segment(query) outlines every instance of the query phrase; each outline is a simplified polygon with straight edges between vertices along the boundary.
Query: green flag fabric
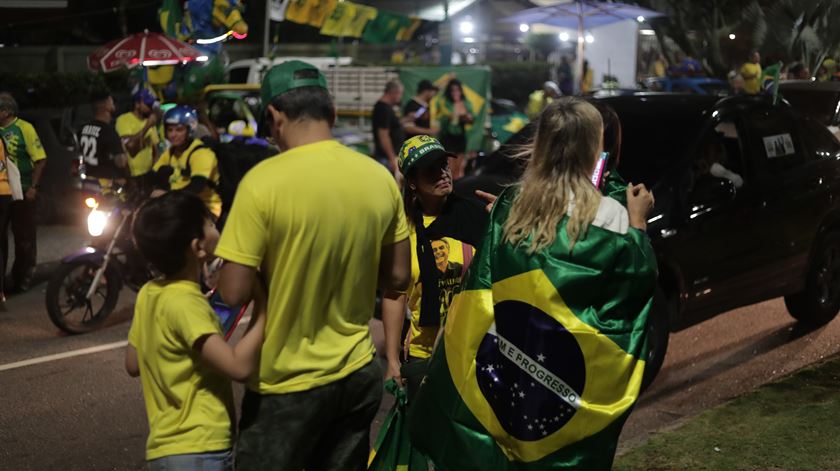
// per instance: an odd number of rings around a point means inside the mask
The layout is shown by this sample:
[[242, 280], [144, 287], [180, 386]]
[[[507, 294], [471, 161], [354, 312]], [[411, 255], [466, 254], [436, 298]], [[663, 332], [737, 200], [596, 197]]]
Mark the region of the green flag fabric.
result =
[[178, 37], [178, 33], [180, 32], [180, 26], [183, 20], [183, 12], [181, 7], [181, 3], [177, 0], [164, 0], [158, 11], [159, 20], [162, 30], [167, 36], [174, 37]]
[[484, 150], [485, 124], [488, 119], [490, 95], [490, 84], [491, 72], [489, 67], [404, 67], [399, 69], [400, 79], [406, 90], [413, 93], [404, 93], [404, 104], [410, 99], [421, 80], [426, 79], [438, 86], [440, 92], [430, 103], [432, 121], [440, 126], [441, 120], [447, 113], [443, 97], [446, 85], [450, 80], [456, 78], [462, 82], [465, 97], [468, 102], [474, 117], [474, 122], [466, 127], [467, 139], [466, 151], [477, 151]]
[[405, 389], [398, 386], [393, 377], [385, 383], [385, 390], [395, 396], [395, 404], [387, 416], [380, 430], [369, 457], [368, 470], [373, 471], [428, 471], [428, 461], [423, 455], [412, 447], [409, 439], [405, 415], [407, 398]]
[[775, 105], [778, 101], [778, 90], [780, 79], [780, 75], [782, 66], [781, 62], [775, 64], [764, 69], [763, 72], [764, 81], [771, 80], [770, 84], [772, 88], [770, 91], [772, 95], [772, 103]]
[[[451, 305], [443, 338], [431, 359], [428, 374], [408, 414], [412, 443], [432, 460], [438, 471], [477, 471], [610, 470], [620, 431], [638, 397], [647, 356], [647, 322], [657, 275], [655, 256], [645, 233], [624, 226], [625, 234], [592, 225], [571, 251], [565, 228], [567, 217], [559, 224], [555, 244], [532, 255], [502, 240], [502, 230], [517, 190], [511, 187], [503, 192], [493, 210], [488, 231], [470, 269], [463, 289]], [[608, 206], [620, 206], [614, 201], [605, 201], [598, 215]]]
[[404, 28], [408, 27], [412, 24], [412, 20], [408, 17], [392, 13], [385, 11], [379, 10], [375, 18], [367, 22], [362, 37], [363, 42], [378, 44], [390, 44], [396, 42], [398, 33]]

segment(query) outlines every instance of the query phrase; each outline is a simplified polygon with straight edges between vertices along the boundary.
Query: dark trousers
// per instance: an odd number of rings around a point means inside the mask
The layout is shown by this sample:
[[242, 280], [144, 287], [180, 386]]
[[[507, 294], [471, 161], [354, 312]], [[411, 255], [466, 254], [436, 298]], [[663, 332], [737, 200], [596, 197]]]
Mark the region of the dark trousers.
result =
[[309, 390], [295, 393], [262, 395], [247, 389], [243, 402], [239, 437], [236, 448], [236, 469], [240, 471], [267, 470], [300, 471], [319, 471], [366, 470], [369, 451], [370, 425], [378, 410], [382, 396], [382, 370], [375, 358], [368, 365], [338, 381]]
[[9, 223], [11, 215], [11, 196], [7, 195], [2, 195], [0, 198], [0, 296], [6, 292], [5, 280], [6, 270], [6, 262], [8, 258], [8, 235]]
[[[35, 269], [37, 257], [36, 240], [36, 231], [35, 214], [36, 206], [35, 201], [25, 200], [10, 202], [10, 223], [15, 246], [14, 261], [11, 272], [12, 279], [16, 287], [20, 285], [27, 278], [31, 279]], [[4, 272], [8, 258], [8, 244], [4, 237], [0, 247], [3, 257], [3, 263], [2, 267]]]

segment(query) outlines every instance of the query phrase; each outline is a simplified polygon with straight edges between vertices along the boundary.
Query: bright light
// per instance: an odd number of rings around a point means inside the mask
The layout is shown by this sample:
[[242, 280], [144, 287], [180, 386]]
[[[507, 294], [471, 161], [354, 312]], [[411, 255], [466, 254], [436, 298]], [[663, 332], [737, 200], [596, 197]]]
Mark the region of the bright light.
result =
[[645, 17], [640, 15], [640, 16], [637, 17], [637, 21], [640, 23], [644, 22], [645, 21]]
[[475, 43], [476, 41], [476, 39], [471, 37], [466, 37], [461, 40], [465, 43]]
[[246, 38], [248, 33], [240, 34], [232, 31], [231, 33], [234, 38], [238, 40], [241, 40]]
[[196, 61], [203, 62], [208, 60], [210, 58], [207, 56], [200, 56], [196, 58]]
[[471, 34], [474, 30], [474, 24], [470, 21], [464, 21], [460, 23], [459, 28], [461, 33], [464, 34]]
[[530, 28], [529, 25], [525, 24], [520, 24], [519, 27], [520, 32], [524, 33], [528, 32]]
[[585, 39], [586, 43], [590, 43], [590, 44], [594, 42], [594, 36], [590, 35], [592, 34], [587, 34], [585, 37]]
[[577, 39], [578, 43], [582, 43], [584, 42], [584, 38], [582, 37], [578, 37]]
[[737, 36], [733, 33], [729, 34], [729, 40], [734, 40], [736, 37]]
[[655, 35], [655, 31], [651, 29], [641, 29], [640, 32], [641, 35], [651, 36]]
[[87, 197], [84, 202], [86, 207], [91, 208], [89, 209], [94, 209], [98, 207], [98, 203], [96, 199], [92, 197]]
[[97, 209], [93, 209], [88, 217], [87, 221], [89, 234], [94, 237], [101, 236], [104, 232], [105, 227], [107, 223], [107, 214], [104, 212]]
[[561, 32], [559, 35], [559, 39], [564, 42], [569, 40], [570, 39], [569, 34], [565, 32]]

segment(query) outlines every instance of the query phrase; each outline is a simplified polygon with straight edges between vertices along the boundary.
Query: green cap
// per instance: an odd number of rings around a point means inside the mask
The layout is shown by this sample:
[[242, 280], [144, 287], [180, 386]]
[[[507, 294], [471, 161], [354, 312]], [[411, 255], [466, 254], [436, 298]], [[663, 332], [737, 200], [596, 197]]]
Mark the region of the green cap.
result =
[[418, 135], [410, 138], [403, 144], [399, 152], [398, 158], [400, 171], [403, 175], [407, 175], [412, 170], [416, 168], [421, 168], [429, 164], [434, 162], [436, 157], [446, 156], [451, 157], [457, 157], [454, 153], [448, 152], [437, 139], [427, 135]]
[[271, 68], [265, 76], [262, 83], [261, 92], [261, 101], [264, 113], [268, 105], [274, 97], [296, 88], [313, 86], [328, 89], [325, 77], [318, 68], [308, 63], [296, 60], [284, 62]]

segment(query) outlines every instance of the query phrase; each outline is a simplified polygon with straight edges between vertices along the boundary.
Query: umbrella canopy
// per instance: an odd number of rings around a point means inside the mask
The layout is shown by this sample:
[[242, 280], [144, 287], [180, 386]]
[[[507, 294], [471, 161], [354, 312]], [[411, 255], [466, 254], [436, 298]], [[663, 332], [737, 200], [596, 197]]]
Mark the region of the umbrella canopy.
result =
[[583, 77], [584, 34], [585, 30], [599, 27], [622, 21], [665, 16], [658, 12], [636, 6], [615, 2], [605, 2], [590, 0], [574, 0], [570, 2], [527, 9], [501, 20], [503, 22], [526, 24], [541, 24], [578, 30], [577, 58], [577, 68], [579, 75], [579, 86], [582, 85]]
[[88, 66], [93, 70], [104, 72], [110, 72], [123, 67], [130, 69], [139, 66], [173, 65], [193, 61], [205, 61], [209, 58], [197, 49], [181, 41], [168, 37], [163, 34], [145, 31], [117, 40], [110, 42], [98, 49], [88, 57]]
[[638, 17], [651, 18], [663, 16], [661, 13], [636, 6], [613, 2], [603, 2], [587, 0], [580, 0], [567, 3], [532, 8], [524, 10], [502, 20], [504, 22], [528, 24], [544, 24], [564, 28], [577, 29], [582, 26], [584, 30], [591, 29], [630, 19], [636, 20]]

